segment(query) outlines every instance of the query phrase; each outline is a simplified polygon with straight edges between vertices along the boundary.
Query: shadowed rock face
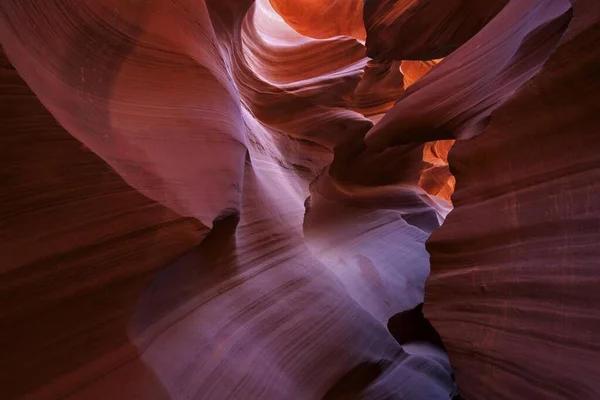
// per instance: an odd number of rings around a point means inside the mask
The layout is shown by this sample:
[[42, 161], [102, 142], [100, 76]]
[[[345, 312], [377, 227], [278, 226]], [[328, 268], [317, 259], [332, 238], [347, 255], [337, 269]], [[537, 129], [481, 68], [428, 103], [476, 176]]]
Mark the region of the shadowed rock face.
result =
[[411, 60], [429, 60], [447, 56], [470, 39], [489, 22], [510, 0], [490, 0], [486, 1], [468, 0], [441, 1], [437, 0], [364, 0], [364, 19], [367, 36], [367, 55], [376, 59]]
[[596, 399], [600, 397], [600, 273], [600, 135], [600, 9], [594, 0], [413, 1], [161, 0], [4, 0], [0, 6], [1, 69], [0, 202], [0, 389], [6, 399], [452, 399], [460, 395], [466, 399]]

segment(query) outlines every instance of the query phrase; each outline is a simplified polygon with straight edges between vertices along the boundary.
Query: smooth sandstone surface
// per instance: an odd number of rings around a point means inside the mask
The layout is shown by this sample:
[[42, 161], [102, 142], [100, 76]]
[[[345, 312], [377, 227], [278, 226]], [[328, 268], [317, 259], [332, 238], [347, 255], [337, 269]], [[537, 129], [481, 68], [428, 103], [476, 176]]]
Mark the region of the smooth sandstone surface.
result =
[[450, 153], [450, 165], [458, 183], [453, 198], [455, 208], [442, 227], [431, 236], [427, 246], [431, 259], [432, 274], [426, 287], [425, 313], [444, 339], [459, 384], [465, 398], [495, 398], [594, 399], [600, 395], [598, 352], [600, 348], [600, 327], [598, 257], [600, 250], [600, 185], [598, 165], [600, 90], [598, 69], [600, 54], [594, 44], [600, 40], [600, 10], [594, 2], [574, 1], [572, 22], [542, 70], [492, 115], [489, 127], [472, 140], [457, 141]]
[[209, 231], [195, 219], [185, 218], [149, 199], [125, 183], [106, 163], [66, 132], [43, 106], [3, 56], [0, 107], [2, 111], [2, 133], [0, 137], [2, 168], [0, 243], [1, 264], [0, 313], [0, 384], [3, 399], [21, 398], [44, 383], [66, 381], [70, 391], [79, 384], [75, 371], [86, 368], [90, 361], [115, 353], [121, 359], [136, 359], [137, 350], [128, 337], [128, 327], [137, 302], [159, 266], [172, 261], [198, 244]]
[[427, 60], [445, 57], [462, 45], [487, 24], [510, 0], [455, 0], [451, 1], [429, 0], [364, 0], [363, 16], [367, 35], [366, 45], [369, 56], [376, 59], [409, 60]]
[[363, 0], [269, 0], [275, 11], [285, 20], [287, 24], [301, 34], [311, 37], [321, 39], [343, 35], [350, 36], [363, 41], [366, 37], [365, 27], [363, 23]]
[[161, 0], [5, 0], [0, 6], [0, 37], [2, 41], [0, 239], [0, 393], [10, 399], [455, 399], [459, 387], [463, 399], [599, 399], [600, 311], [598, 260], [600, 256], [600, 48], [600, 9], [594, 0], [413, 1]]

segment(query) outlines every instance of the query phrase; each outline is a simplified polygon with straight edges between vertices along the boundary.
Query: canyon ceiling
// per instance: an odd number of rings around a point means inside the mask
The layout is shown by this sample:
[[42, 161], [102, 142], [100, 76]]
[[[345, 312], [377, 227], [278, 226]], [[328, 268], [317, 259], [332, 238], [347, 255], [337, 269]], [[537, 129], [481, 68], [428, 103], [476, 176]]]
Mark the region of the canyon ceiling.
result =
[[1, 0], [0, 115], [0, 399], [458, 399], [477, 400], [600, 400], [600, 2], [587, 0]]

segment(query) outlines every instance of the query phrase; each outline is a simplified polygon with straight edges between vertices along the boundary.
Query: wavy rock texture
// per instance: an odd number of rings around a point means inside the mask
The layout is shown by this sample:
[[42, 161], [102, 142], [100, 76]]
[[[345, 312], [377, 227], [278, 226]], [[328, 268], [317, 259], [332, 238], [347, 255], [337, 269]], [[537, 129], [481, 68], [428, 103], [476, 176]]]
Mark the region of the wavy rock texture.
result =
[[591, 49], [600, 38], [599, 9], [594, 2], [578, 1], [573, 4], [573, 19], [554, 52], [537, 75], [530, 80], [501, 107], [491, 114], [491, 124], [478, 136], [468, 141], [457, 141], [450, 154], [450, 163], [458, 184], [453, 197], [455, 208], [442, 227], [433, 234], [428, 244], [433, 272], [426, 287], [425, 313], [438, 329], [448, 349], [458, 382], [465, 398], [523, 399], [592, 399], [600, 397], [600, 365], [596, 362], [600, 349], [600, 323], [597, 256], [600, 249], [600, 185], [598, 165], [598, 129], [600, 105], [598, 71], [600, 52]]
[[208, 231], [196, 220], [182, 217], [145, 197], [125, 183], [110, 167], [61, 128], [2, 56], [2, 94], [0, 98], [3, 126], [0, 149], [2, 164], [0, 247], [2, 256], [0, 300], [3, 305], [1, 309], [1, 382], [3, 398], [20, 398], [43, 383], [62, 378], [75, 388], [69, 374], [86, 366], [89, 361], [114, 352], [125, 358], [135, 359], [137, 351], [128, 338], [128, 326], [137, 301], [158, 267], [175, 259], [199, 243]]
[[457, 138], [467, 139], [480, 133], [488, 124], [493, 111], [499, 107], [533, 76], [538, 73], [566, 30], [572, 15], [570, 3], [566, 0], [511, 2], [481, 31], [458, 50], [445, 59], [429, 74], [406, 91], [403, 97], [367, 135], [366, 140], [371, 147], [382, 149], [390, 145], [415, 141]]
[[366, 46], [368, 55], [374, 59], [403, 60], [426, 60], [444, 57], [461, 46], [489, 22], [509, 1], [505, 0], [490, 0], [486, 1], [468, 0], [457, 0], [443, 2], [439, 0], [364, 0], [364, 19], [367, 36]]
[[298, 32], [309, 37], [323, 39], [341, 35], [350, 36], [360, 40], [364, 40], [366, 36], [365, 27], [363, 23], [363, 0], [303, 0], [299, 1], [283, 0], [269, 0], [274, 9], [286, 22], [291, 27]]
[[[2, 47], [10, 62], [2, 58], [2, 186], [0, 231], [3, 261], [0, 284], [0, 387], [7, 398], [58, 399], [276, 399], [448, 399], [457, 394], [449, 359], [464, 399], [594, 399], [599, 396], [600, 316], [596, 303], [600, 192], [597, 149], [600, 53], [593, 45], [600, 39], [600, 10], [592, 0], [436, 1], [358, 1], [217, 0], [139, 1], [93, 0], [5, 0], [0, 7]], [[439, 335], [422, 319], [420, 302]], [[438, 346], [440, 335], [448, 355]]]

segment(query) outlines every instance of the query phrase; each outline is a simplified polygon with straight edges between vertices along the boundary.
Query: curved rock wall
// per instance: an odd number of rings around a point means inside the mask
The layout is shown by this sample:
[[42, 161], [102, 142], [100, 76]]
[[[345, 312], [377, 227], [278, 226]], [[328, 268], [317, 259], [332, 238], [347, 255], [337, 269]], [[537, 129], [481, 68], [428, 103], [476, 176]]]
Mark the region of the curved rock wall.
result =
[[600, 349], [600, 327], [598, 257], [600, 238], [600, 185], [598, 163], [600, 92], [599, 72], [600, 52], [591, 50], [600, 39], [599, 9], [591, 2], [580, 1], [573, 5], [573, 19], [557, 48], [537, 75], [491, 115], [490, 125], [478, 136], [470, 140], [457, 142], [450, 154], [451, 169], [458, 182], [453, 197], [455, 208], [442, 227], [431, 236], [427, 248], [431, 255], [432, 274], [426, 287], [425, 312], [444, 338], [457, 379], [465, 398], [523, 399], [593, 399], [600, 396], [600, 365], [596, 362]]
[[[65, 131], [42, 105], [2, 54], [0, 108], [2, 112], [2, 132], [0, 136], [0, 156], [2, 163], [0, 242], [0, 302], [0, 360], [2, 396], [8, 399], [20, 398], [47, 383], [63, 381], [70, 391], [79, 386], [76, 371], [85, 370], [93, 359], [135, 359], [138, 353], [128, 336], [128, 329], [137, 301], [159, 267], [174, 260], [198, 244], [209, 231], [195, 219], [185, 218], [142, 195], [128, 185], [103, 161]], [[101, 360], [94, 374], [107, 370]], [[39, 398], [57, 397], [44, 394], [32, 396]]]
[[[599, 250], [598, 121], [600, 10], [592, 0], [434, 1], [311, 1], [261, 0], [145, 1], [5, 0], [0, 7], [2, 47], [9, 60], [2, 58], [2, 170], [1, 226], [0, 342], [0, 385], [8, 398], [239, 399], [288, 398], [311, 399], [444, 399], [457, 395], [454, 374], [465, 399], [594, 399], [600, 395], [597, 379], [600, 331], [596, 267]], [[428, 344], [402, 342], [400, 334], [428, 325], [417, 319], [413, 327], [397, 314], [424, 302], [423, 312], [438, 330], [449, 356]]]

